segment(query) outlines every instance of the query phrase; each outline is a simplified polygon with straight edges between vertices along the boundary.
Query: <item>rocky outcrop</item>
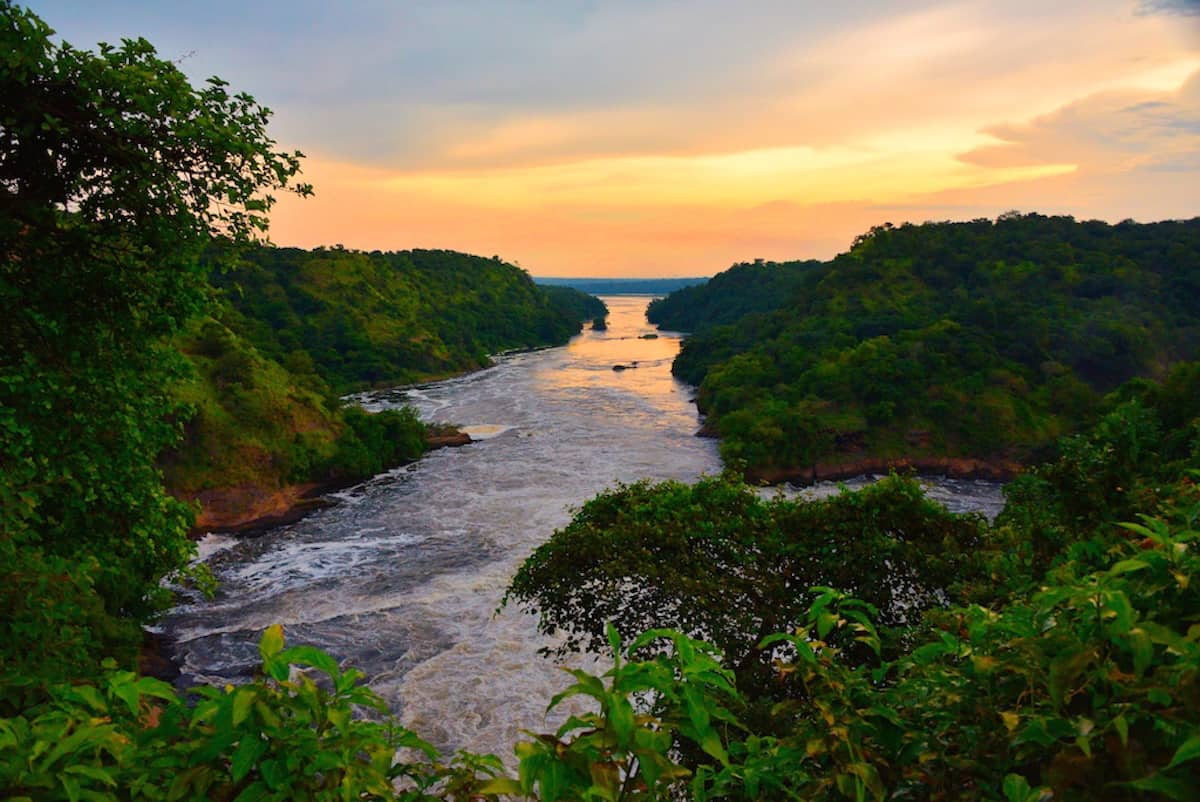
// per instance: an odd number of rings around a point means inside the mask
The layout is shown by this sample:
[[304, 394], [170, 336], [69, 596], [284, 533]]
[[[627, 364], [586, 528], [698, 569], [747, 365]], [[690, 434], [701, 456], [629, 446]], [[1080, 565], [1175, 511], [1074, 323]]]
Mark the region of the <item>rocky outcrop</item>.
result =
[[457, 447], [467, 445], [472, 442], [472, 438], [467, 433], [459, 431], [441, 434], [434, 434], [427, 436], [426, 440], [427, 450], [434, 450], [447, 447]]
[[1022, 468], [1021, 464], [1008, 460], [987, 460], [963, 457], [895, 457], [891, 458], [865, 458], [833, 463], [820, 463], [805, 467], [752, 469], [747, 472], [747, 480], [772, 484], [787, 482], [804, 485], [822, 481], [836, 481], [866, 474], [885, 474], [893, 471], [966, 478], [1006, 481], [1012, 479]]
[[[193, 537], [214, 531], [250, 534], [297, 521], [311, 512], [333, 504], [324, 494], [355, 484], [367, 477], [355, 478], [343, 478], [320, 483], [314, 482], [271, 488], [253, 484], [244, 484], [227, 487], [206, 489], [190, 495], [176, 494], [181, 499], [199, 504], [200, 510], [192, 530]], [[426, 436], [427, 450], [467, 445], [473, 441], [467, 433], [456, 430], [441, 430]]]
[[332, 490], [332, 484], [305, 483], [275, 488], [267, 488], [249, 484], [203, 490], [188, 499], [198, 502], [201, 508], [193, 529], [194, 535], [214, 531], [248, 533], [294, 522], [311, 512], [331, 504], [321, 494]]

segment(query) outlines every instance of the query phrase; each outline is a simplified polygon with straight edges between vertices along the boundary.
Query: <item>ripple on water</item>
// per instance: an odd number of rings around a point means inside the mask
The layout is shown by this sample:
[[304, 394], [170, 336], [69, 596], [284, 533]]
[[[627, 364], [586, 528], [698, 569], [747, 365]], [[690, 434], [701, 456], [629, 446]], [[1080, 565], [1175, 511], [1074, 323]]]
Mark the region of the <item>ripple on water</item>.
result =
[[[215, 600], [182, 605], [165, 618], [161, 628], [178, 641], [174, 651], [184, 668], [184, 681], [242, 681], [257, 666], [257, 640], [265, 626], [284, 622], [290, 643], [311, 642], [367, 672], [373, 686], [408, 724], [442, 748], [461, 747], [508, 757], [521, 729], [544, 731], [562, 718], [546, 721], [545, 704], [570, 679], [538, 650], [555, 644], [537, 633], [535, 619], [514, 609], [497, 610], [506, 585], [524, 557], [570, 520], [571, 510], [608, 487], [642, 478], [691, 480], [721, 471], [715, 441], [692, 436], [700, 425], [690, 390], [668, 372], [680, 338], [667, 332], [647, 341], [637, 337], [652, 330], [644, 320], [645, 298], [610, 298], [609, 332], [583, 332], [566, 347], [502, 356], [495, 367], [443, 382], [360, 395], [355, 398], [372, 410], [411, 402], [426, 419], [467, 424], [479, 441], [468, 448], [438, 450], [416, 463], [337, 494], [342, 503], [252, 540], [216, 539], [205, 546], [208, 561], [223, 584]], [[636, 370], [611, 371], [613, 363], [636, 363]]]

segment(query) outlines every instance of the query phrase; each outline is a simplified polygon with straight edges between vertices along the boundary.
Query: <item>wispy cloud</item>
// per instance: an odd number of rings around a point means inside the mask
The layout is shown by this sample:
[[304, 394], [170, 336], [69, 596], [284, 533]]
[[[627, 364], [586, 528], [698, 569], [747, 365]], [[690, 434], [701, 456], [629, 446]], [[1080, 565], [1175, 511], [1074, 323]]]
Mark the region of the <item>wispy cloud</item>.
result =
[[1111, 173], [1143, 168], [1169, 171], [1195, 169], [1200, 148], [1200, 71], [1196, 71], [1176, 92], [1109, 91], [1089, 96], [1025, 123], [997, 125], [985, 130], [999, 142], [973, 149], [959, 156], [965, 162], [991, 168], [1008, 168], [1046, 164], [1074, 164], [1082, 171]]
[[552, 3], [469, 0], [427, 2], [215, 0], [202, 4], [124, 1], [30, 0], [32, 6], [76, 45], [145, 34], [168, 57], [195, 51], [183, 64], [196, 79], [217, 73], [277, 109], [272, 130], [282, 144], [313, 154], [305, 171], [318, 187], [316, 200], [282, 203], [272, 225], [277, 242], [301, 245], [341, 243], [363, 248], [450, 247], [512, 258], [547, 273], [713, 272], [738, 259], [829, 256], [874, 222], [954, 216], [988, 216], [1013, 207], [1116, 218], [1144, 215], [1183, 216], [1200, 212], [1196, 133], [1198, 44], [1195, 3], [1124, 0], [846, 0], [838, 4], [773, 0], [736, 4], [728, 0], [564, 0]]
[[1142, 15], [1159, 14], [1189, 16], [1200, 16], [1200, 0], [1139, 0], [1135, 13]]

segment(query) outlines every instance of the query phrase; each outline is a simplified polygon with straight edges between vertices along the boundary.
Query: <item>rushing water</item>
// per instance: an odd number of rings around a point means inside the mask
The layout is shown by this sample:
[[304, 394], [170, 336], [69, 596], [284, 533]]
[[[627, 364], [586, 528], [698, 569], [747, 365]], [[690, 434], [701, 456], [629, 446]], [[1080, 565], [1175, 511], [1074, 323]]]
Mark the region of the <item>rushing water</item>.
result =
[[[655, 331], [644, 319], [646, 298], [613, 297], [607, 332], [586, 331], [565, 347], [506, 356], [488, 370], [421, 387], [367, 394], [361, 401], [371, 409], [411, 402], [426, 419], [459, 423], [478, 440], [467, 447], [442, 450], [339, 495], [342, 503], [255, 538], [207, 537], [201, 550], [222, 584], [215, 600], [180, 605], [162, 622], [186, 682], [246, 679], [257, 664], [257, 639], [265, 626], [284, 623], [289, 643], [313, 643], [363, 670], [407, 725], [440, 746], [509, 755], [521, 729], [545, 730], [544, 706], [568, 677], [536, 652], [547, 643], [536, 631], [534, 618], [510, 608], [495, 612], [509, 578], [527, 555], [570, 519], [571, 509], [614, 483], [644, 478], [689, 480], [721, 469], [714, 441], [693, 436], [699, 424], [690, 388], [672, 379], [668, 368], [679, 347], [679, 336]], [[978, 482], [936, 482], [929, 492], [955, 510], [977, 509], [993, 515], [1001, 503], [997, 486]]]

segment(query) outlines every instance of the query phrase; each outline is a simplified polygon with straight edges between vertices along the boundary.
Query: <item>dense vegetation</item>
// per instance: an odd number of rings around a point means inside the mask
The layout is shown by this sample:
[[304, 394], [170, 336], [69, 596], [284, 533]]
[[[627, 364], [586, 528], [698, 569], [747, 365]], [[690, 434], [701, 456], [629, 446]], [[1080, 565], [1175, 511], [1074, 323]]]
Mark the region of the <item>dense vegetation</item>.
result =
[[539, 284], [540, 289], [549, 297], [555, 306], [567, 312], [573, 320], [592, 320], [605, 318], [608, 313], [607, 305], [599, 298], [569, 286], [543, 285]]
[[[1034, 450], [1092, 418], [1101, 395], [1134, 376], [1156, 376], [1175, 361], [1195, 358], [1200, 340], [1200, 220], [1151, 224], [1086, 222], [1035, 215], [1006, 215], [996, 220], [877, 227], [828, 264], [741, 265], [675, 302], [668, 296], [655, 311], [668, 326], [686, 324], [697, 333], [686, 342], [672, 369], [679, 377], [701, 386], [698, 400], [729, 461], [747, 463], [753, 474], [770, 475], [808, 466], [883, 457], [975, 457], [999, 462], [1026, 461]], [[756, 310], [725, 326], [724, 304], [737, 309]], [[795, 287], [784, 303], [770, 290]]]
[[710, 798], [717, 789], [731, 798], [868, 799], [1192, 799], [1200, 789], [1200, 647], [1197, 643], [1200, 492], [1200, 364], [1179, 365], [1162, 384], [1136, 380], [1105, 400], [1103, 416], [1090, 431], [1062, 440], [1056, 458], [1010, 485], [1006, 510], [994, 525], [948, 513], [923, 500], [915, 481], [896, 478], [824, 501], [767, 500], [729, 475], [689, 487], [676, 483], [624, 485], [591, 501], [527, 561], [510, 587], [510, 597], [538, 612], [543, 631], [566, 630], [565, 648], [601, 643], [611, 630], [667, 626], [706, 636], [722, 647], [715, 657], [736, 692], [709, 687], [684, 699], [704, 698], [746, 729], [724, 725], [722, 742], [705, 744], [682, 727], [673, 732], [696, 798]]
[[487, 366], [494, 352], [562, 343], [581, 330], [581, 322], [601, 313], [574, 292], [547, 293], [518, 268], [500, 261], [449, 251], [362, 252], [334, 249], [260, 248], [244, 253], [237, 271], [214, 274], [214, 283], [223, 289], [235, 312], [231, 325], [265, 355], [284, 363], [309, 365], [338, 393], [377, 385], [406, 383]]
[[[581, 320], [606, 310], [599, 300], [565, 287], [552, 292], [534, 286], [522, 270], [495, 260], [446, 251], [363, 253], [340, 249], [307, 251], [259, 246], [240, 253], [234, 269], [214, 268], [209, 280], [222, 292], [209, 306], [210, 317], [194, 321], [174, 342], [191, 365], [188, 376], [174, 385], [176, 398], [188, 408], [184, 440], [165, 455], [162, 462], [170, 491], [187, 500], [219, 488], [252, 489], [260, 498], [291, 484], [351, 481], [420, 456], [426, 429], [411, 411], [387, 412], [376, 418], [342, 408], [339, 394], [365, 386], [423, 380], [490, 365], [490, 354], [503, 350], [561, 343], [581, 329]], [[382, 440], [376, 430], [386, 424], [391, 437]]]
[[[1195, 799], [1200, 785], [1200, 553], [1200, 364], [1179, 364], [1157, 382], [1136, 378], [1095, 404], [1096, 425], [1060, 442], [1050, 461], [1011, 484], [1007, 508], [995, 525], [941, 511], [902, 478], [823, 502], [766, 501], [734, 478], [621, 487], [590, 502], [524, 567], [511, 592], [574, 642], [607, 644], [615, 663], [600, 677], [580, 670], [549, 706], [578, 695], [592, 700], [591, 710], [516, 745], [518, 771], [508, 777], [495, 757], [460, 754], [447, 761], [392, 719], [358, 673], [310, 646], [285, 647], [281, 627], [263, 633], [261, 676], [241, 687], [198, 687], [186, 694], [129, 671], [140, 624], [162, 599], [161, 578], [186, 566], [188, 509], [166, 495], [155, 459], [180, 436], [189, 412], [168, 387], [211, 416], [271, 416], [254, 405], [264, 390], [275, 407], [318, 410], [303, 426], [343, 425], [353, 436], [313, 447], [353, 471], [410, 445], [411, 415], [377, 416], [331, 408], [317, 361], [275, 353], [238, 333], [245, 318], [211, 301], [203, 253], [216, 233], [247, 246], [264, 226], [270, 192], [292, 187], [299, 156], [277, 152], [264, 130], [268, 112], [215, 80], [199, 91], [141, 40], [92, 54], [55, 44], [39, 18], [0, 0], [0, 302], [0, 788], [8, 798], [34, 800], [478, 800], [782, 799]], [[1163, 300], [1164, 324], [1186, 332], [1185, 313]], [[222, 387], [234, 408], [207, 395], [206, 381]], [[661, 624], [688, 630], [653, 630], [631, 639], [622, 634]], [[188, 358], [203, 378], [188, 386]]]
[[649, 304], [646, 317], [660, 328], [675, 331], [694, 332], [720, 325], [734, 324], [748, 314], [766, 313], [784, 307], [806, 282], [813, 283], [822, 275], [819, 270], [824, 264], [813, 260], [781, 263], [759, 261], [737, 264], [704, 283], [672, 291], [669, 295], [654, 300]]
[[546, 287], [561, 286], [570, 287], [587, 294], [598, 295], [658, 295], [672, 292], [685, 287], [704, 283], [704, 278], [550, 278], [540, 277], [536, 279], [538, 284]]

